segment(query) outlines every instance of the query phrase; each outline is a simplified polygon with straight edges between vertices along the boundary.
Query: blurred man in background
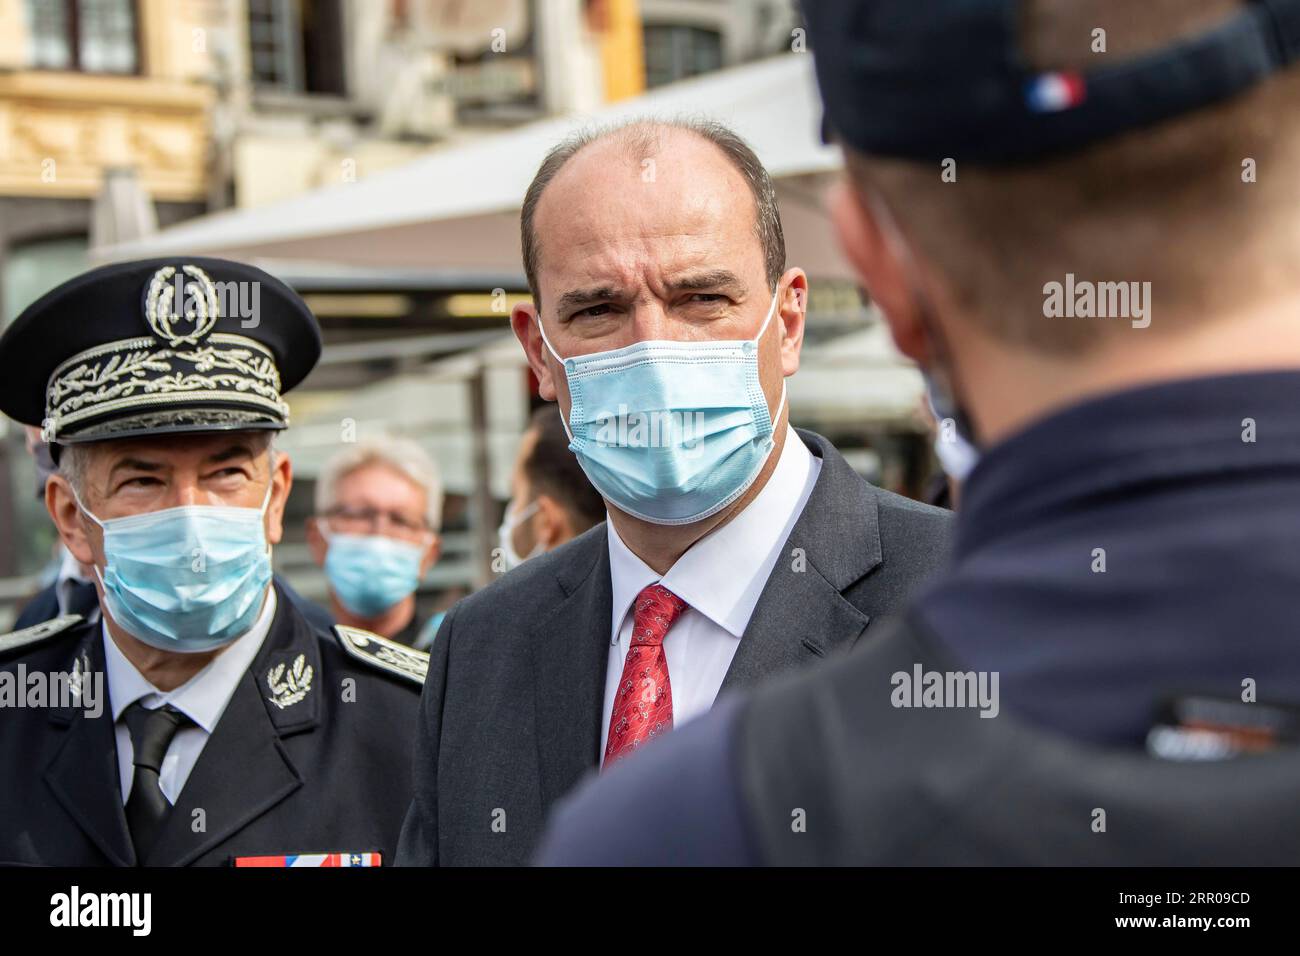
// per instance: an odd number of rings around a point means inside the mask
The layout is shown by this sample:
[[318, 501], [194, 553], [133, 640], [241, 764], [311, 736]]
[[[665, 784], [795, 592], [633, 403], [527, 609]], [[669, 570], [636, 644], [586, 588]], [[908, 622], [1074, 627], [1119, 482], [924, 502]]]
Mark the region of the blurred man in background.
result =
[[532, 557], [552, 550], [606, 519], [604, 501], [588, 480], [577, 460], [569, 449], [569, 440], [554, 409], [547, 405], [535, 410], [521, 440], [512, 474], [512, 497], [506, 508], [499, 534], [499, 554], [506, 571]]
[[428, 619], [418, 613], [416, 589], [439, 555], [443, 490], [436, 465], [424, 450], [410, 439], [387, 437], [345, 448], [326, 463], [316, 485], [316, 514], [308, 521], [307, 538], [315, 563], [324, 568], [328, 584], [330, 608], [337, 622], [367, 630], [409, 646], [417, 646]]
[[832, 208], [843, 247], [889, 322], [895, 341], [945, 391], [982, 453], [963, 486], [954, 562], [895, 629], [846, 661], [727, 707], [580, 794], [559, 815], [544, 858], [554, 863], [1291, 864], [1300, 850], [1296, 705], [1300, 700], [1294, 617], [1300, 586], [1300, 176], [1300, 2], [1216, 0], [1026, 0], [1014, 2], [808, 0], [805, 4], [828, 121], [845, 147], [850, 178]]
[[537, 557], [451, 609], [434, 644], [415, 763], [420, 782], [403, 830], [399, 863], [520, 863], [528, 860], [550, 804], [588, 772], [629, 758], [648, 742], [711, 708], [720, 690], [753, 685], [840, 652], [863, 640], [946, 555], [949, 514], [869, 486], [824, 437], [790, 427], [784, 379], [798, 371], [808, 284], [803, 270], [787, 266], [775, 191], [766, 171], [745, 142], [719, 124], [643, 122], [565, 140], [545, 158], [525, 197], [521, 218], [524, 261], [534, 303], [516, 306], [511, 320], [546, 400], [555, 400], [578, 461], [607, 504], [609, 520], [547, 555]]

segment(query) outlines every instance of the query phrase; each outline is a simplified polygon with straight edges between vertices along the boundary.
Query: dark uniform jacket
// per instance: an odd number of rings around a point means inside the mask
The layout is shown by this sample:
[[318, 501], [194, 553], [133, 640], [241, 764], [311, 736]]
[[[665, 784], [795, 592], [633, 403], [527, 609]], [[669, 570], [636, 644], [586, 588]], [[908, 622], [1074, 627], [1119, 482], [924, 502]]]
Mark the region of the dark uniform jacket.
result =
[[[313, 630], [294, 602], [280, 592], [274, 620], [250, 670], [244, 674], [201, 753], [147, 860], [136, 860], [124, 814], [111, 705], [105, 675], [101, 713], [94, 719], [80, 706], [7, 708], [0, 718], [0, 865], [129, 866], [227, 865], [236, 857], [378, 852], [384, 865], [392, 862], [403, 814], [411, 796], [410, 762], [419, 690], [427, 657], [357, 629], [338, 628], [332, 633]], [[0, 670], [14, 674], [55, 673], [105, 674], [101, 624], [64, 626], [44, 625], [45, 637], [19, 632], [0, 641]]]
[[[436, 637], [423, 698], [416, 756], [416, 796], [402, 831], [400, 864], [514, 864], [528, 861], [550, 806], [599, 764], [604, 688], [610, 644], [612, 592], [606, 527], [603, 523], [559, 549], [529, 561], [489, 587], [454, 606]], [[800, 548], [808, 565], [801, 570], [788, 558], [775, 563], [723, 682], [722, 691], [753, 686], [844, 651], [876, 631], [880, 621], [899, 609], [910, 589], [946, 559], [951, 514], [875, 488], [859, 477], [826, 439], [801, 430], [799, 436], [822, 464], [813, 489], [784, 546], [784, 555]]]
[[[929, 586], [900, 626], [845, 659], [727, 705], [616, 768], [560, 810], [541, 856], [560, 864], [991, 864], [1290, 865], [1300, 853], [1300, 818], [1293, 807], [1300, 780], [1300, 751], [1291, 740], [1266, 753], [1190, 762], [1147, 753], [1147, 732], [1165, 726], [1165, 700], [1216, 700], [1238, 719], [1267, 707], [1277, 714], [1300, 703], [1300, 654], [1296, 653], [1295, 609], [1300, 583], [1300, 372], [1273, 372], [1179, 381], [1116, 393], [1054, 414], [991, 450], [964, 486], [952, 567]], [[914, 675], [920, 673], [999, 675], [998, 716], [986, 718], [974, 707], [899, 707], [897, 674]], [[618, 816], [634, 800], [639, 809], [636, 828]]]

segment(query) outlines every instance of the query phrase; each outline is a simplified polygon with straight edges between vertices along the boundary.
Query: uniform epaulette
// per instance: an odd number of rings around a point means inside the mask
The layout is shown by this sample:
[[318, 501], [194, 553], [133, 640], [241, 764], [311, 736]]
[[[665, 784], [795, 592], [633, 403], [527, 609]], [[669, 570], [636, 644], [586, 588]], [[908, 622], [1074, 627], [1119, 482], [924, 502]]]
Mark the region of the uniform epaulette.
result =
[[419, 685], [423, 685], [429, 666], [429, 654], [385, 638], [364, 629], [336, 624], [334, 630], [342, 646], [349, 655], [374, 667], [405, 678]]
[[59, 616], [32, 626], [14, 631], [0, 636], [0, 655], [16, 649], [43, 641], [60, 633], [83, 620], [82, 614], [68, 614]]

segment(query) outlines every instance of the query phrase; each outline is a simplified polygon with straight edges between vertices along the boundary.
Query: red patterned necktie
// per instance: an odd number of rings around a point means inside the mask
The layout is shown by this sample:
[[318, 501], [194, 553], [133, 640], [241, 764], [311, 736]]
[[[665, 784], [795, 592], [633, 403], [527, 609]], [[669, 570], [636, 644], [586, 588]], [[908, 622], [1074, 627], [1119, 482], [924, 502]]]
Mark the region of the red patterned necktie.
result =
[[653, 584], [639, 593], [634, 604], [634, 620], [629, 649], [624, 664], [622, 675], [614, 700], [603, 766], [607, 767], [636, 749], [647, 740], [671, 729], [673, 725], [672, 698], [663, 640], [674, 621], [688, 605], [661, 584]]

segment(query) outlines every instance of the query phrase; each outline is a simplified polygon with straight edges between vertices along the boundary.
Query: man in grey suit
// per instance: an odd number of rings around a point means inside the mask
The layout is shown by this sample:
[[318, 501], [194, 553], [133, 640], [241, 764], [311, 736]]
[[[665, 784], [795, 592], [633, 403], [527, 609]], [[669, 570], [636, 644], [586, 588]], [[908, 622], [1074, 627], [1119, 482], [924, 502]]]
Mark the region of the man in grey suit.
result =
[[548, 154], [528, 191], [522, 213], [523, 251], [534, 304], [516, 306], [511, 321], [547, 400], [557, 401], [574, 454], [608, 506], [608, 520], [553, 552], [530, 561], [450, 610], [433, 645], [416, 746], [416, 793], [399, 839], [399, 864], [514, 864], [529, 859], [551, 805], [590, 772], [626, 758], [652, 739], [710, 709], [720, 692], [744, 688], [843, 651], [864, 639], [946, 555], [949, 514], [873, 488], [820, 436], [789, 427], [783, 380], [798, 369], [808, 287], [804, 271], [787, 267], [773, 184], [744, 141], [717, 124], [640, 122], [571, 138]]

